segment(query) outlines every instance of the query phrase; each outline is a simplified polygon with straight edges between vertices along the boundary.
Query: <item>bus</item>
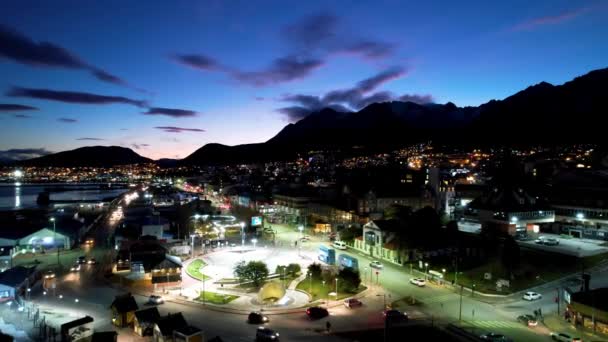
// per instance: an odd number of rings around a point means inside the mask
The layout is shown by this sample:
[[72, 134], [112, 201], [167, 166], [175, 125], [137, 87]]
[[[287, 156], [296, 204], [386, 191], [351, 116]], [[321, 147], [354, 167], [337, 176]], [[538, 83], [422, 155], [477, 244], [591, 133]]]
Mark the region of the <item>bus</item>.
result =
[[340, 270], [341, 270], [347, 267], [351, 268], [355, 271], [358, 271], [358, 259], [354, 257], [344, 254], [340, 254], [338, 258], [338, 265]]
[[336, 260], [336, 256], [335, 251], [334, 249], [324, 245], [319, 246], [319, 251], [318, 258], [320, 261], [330, 265], [334, 265]]

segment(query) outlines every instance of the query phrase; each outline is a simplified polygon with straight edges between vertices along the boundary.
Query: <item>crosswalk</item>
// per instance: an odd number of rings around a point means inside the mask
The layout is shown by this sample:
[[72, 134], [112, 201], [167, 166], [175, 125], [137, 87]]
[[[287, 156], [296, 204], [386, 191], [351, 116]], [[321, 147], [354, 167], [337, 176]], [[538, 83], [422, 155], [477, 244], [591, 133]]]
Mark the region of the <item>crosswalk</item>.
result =
[[454, 294], [449, 293], [447, 294], [440, 295], [436, 296], [428, 297], [421, 298], [419, 299], [422, 303], [427, 304], [444, 303], [458, 298], [454, 296]]
[[471, 320], [467, 320], [466, 323], [473, 326], [487, 329], [510, 328], [522, 328], [523, 324], [515, 322], [510, 321], [492, 320], [477, 320], [473, 319]]

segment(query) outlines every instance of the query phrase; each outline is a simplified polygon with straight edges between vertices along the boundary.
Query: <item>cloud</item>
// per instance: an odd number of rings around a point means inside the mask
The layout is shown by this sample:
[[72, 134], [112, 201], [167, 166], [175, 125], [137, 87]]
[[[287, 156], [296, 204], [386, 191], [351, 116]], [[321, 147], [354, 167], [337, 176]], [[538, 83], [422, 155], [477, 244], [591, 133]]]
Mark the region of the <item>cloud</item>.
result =
[[197, 69], [202, 70], [213, 71], [222, 70], [223, 68], [216, 60], [210, 57], [204, 55], [196, 54], [175, 54], [171, 56], [173, 60], [181, 64]]
[[206, 131], [202, 129], [192, 128], [186, 128], [171, 126], [158, 126], [153, 128], [157, 129], [162, 130], [165, 132], [174, 133], [193, 132], [204, 132]]
[[265, 98], [260, 96], [256, 96], [255, 99], [257, 101], [265, 101]]
[[303, 18], [295, 23], [290, 25], [283, 29], [282, 34], [283, 38], [290, 44], [294, 46], [301, 53], [315, 53], [323, 55], [334, 54], [346, 54], [357, 55], [366, 59], [379, 59], [391, 56], [395, 51], [395, 44], [383, 41], [366, 38], [351, 34], [357, 30], [350, 30], [342, 25], [339, 18], [333, 14], [327, 13], [318, 13]]
[[148, 111], [142, 114], [149, 115], [163, 115], [172, 117], [176, 118], [187, 117], [194, 117], [198, 115], [198, 113], [194, 111], [190, 110], [178, 109], [167, 108], [157, 107], [152, 107], [148, 109]]
[[312, 112], [318, 111], [324, 108], [331, 108], [337, 111], [346, 112], [363, 108], [373, 103], [391, 101], [396, 100], [413, 102], [421, 104], [429, 103], [433, 101], [432, 95], [413, 95], [407, 94], [398, 96], [389, 91], [374, 91], [378, 88], [390, 81], [406, 76], [408, 70], [401, 67], [393, 67], [384, 70], [370, 77], [360, 81], [352, 88], [333, 90], [321, 96], [298, 94], [288, 94], [283, 96], [281, 100], [285, 102], [289, 102], [294, 105], [288, 106], [277, 109], [278, 112], [285, 115], [287, 119], [292, 122], [302, 119]]
[[146, 102], [142, 100], [136, 100], [119, 96], [108, 96], [82, 92], [64, 91], [58, 91], [46, 89], [23, 88], [19, 87], [14, 87], [6, 93], [7, 96], [16, 97], [21, 97], [39, 99], [71, 103], [88, 104], [111, 104], [116, 103], [127, 104], [139, 107], [146, 107]]
[[593, 7], [582, 7], [580, 8], [568, 10], [559, 14], [539, 17], [524, 21], [514, 26], [509, 30], [513, 31], [526, 31], [535, 29], [539, 27], [557, 25], [574, 19], [590, 11]]
[[9, 161], [21, 160], [34, 158], [47, 155], [54, 153], [43, 148], [22, 148], [20, 149], [16, 149], [0, 150], [0, 160]]
[[57, 121], [65, 123], [75, 123], [79, 121], [77, 119], [69, 118], [58, 118]]
[[281, 83], [295, 80], [303, 78], [309, 75], [314, 70], [322, 66], [324, 62], [318, 59], [294, 56], [293, 55], [275, 59], [269, 67], [261, 71], [245, 72], [240, 71], [232, 73], [234, 78], [243, 82], [256, 86], [263, 86]]
[[30, 38], [20, 33], [0, 24], [0, 56], [14, 61], [23, 64], [40, 67], [52, 67], [73, 69], [86, 70], [90, 72], [93, 76], [102, 81], [119, 85], [128, 85], [124, 80], [101, 69], [84, 62], [66, 49], [50, 42], [37, 42]]
[[120, 128], [121, 131], [128, 131], [128, 128]]
[[78, 138], [75, 140], [82, 141], [101, 141], [106, 140], [101, 138], [87, 137], [80, 137], [82, 138]]
[[151, 145], [143, 143], [141, 144], [136, 143], [132, 143], [131, 146], [132, 147], [136, 149], [141, 149], [147, 147], [148, 147]]
[[33, 118], [29, 115], [23, 114], [14, 114], [16, 115], [12, 115], [16, 118], [23, 118], [27, 119], [28, 118]]
[[35, 107], [17, 104], [0, 104], [0, 112], [9, 112], [22, 111], [26, 111], [39, 110], [39, 109]]

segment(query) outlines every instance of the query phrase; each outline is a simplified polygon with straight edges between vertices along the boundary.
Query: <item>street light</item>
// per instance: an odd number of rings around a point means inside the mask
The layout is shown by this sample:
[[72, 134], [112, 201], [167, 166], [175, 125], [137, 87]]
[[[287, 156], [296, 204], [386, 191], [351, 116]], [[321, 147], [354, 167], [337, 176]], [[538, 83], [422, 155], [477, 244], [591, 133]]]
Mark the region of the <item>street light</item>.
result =
[[53, 231], [54, 235], [53, 242], [57, 250], [57, 264], [60, 265], [59, 254], [59, 247], [57, 246], [56, 227], [56, 221], [54, 217], [52, 217], [48, 220], [53, 223]]
[[338, 299], [338, 279], [336, 276], [335, 280], [336, 286], [336, 302]]
[[428, 262], [425, 262], [424, 267], [425, 265], [425, 279], [428, 280], [428, 266], [429, 266]]
[[579, 213], [576, 214], [576, 218], [580, 220], [584, 219], [585, 215], [584, 217], [584, 214], [579, 212]]
[[300, 230], [301, 237], [303, 237], [303, 233], [304, 227], [303, 225], [299, 225], [298, 228], [299, 232]]
[[195, 234], [191, 234], [190, 237], [191, 235], [191, 245], [192, 249], [191, 254], [191, 258], [194, 258], [194, 240]]
[[255, 239], [252, 239], [251, 242], [253, 243], [254, 251], [256, 248], [256, 243], [258, 242], [257, 239], [253, 238]]
[[[325, 289], [325, 285], [326, 281], [324, 280], [322, 280], [323, 287], [323, 291], [327, 291]], [[328, 300], [327, 298], [326, 305], [328, 305]]]
[[77, 297], [75, 300], [75, 303], [78, 303], [79, 301], [79, 300]]
[[312, 296], [312, 273], [310, 272], [308, 273], [309, 281], [309, 291], [311, 294]]
[[245, 235], [244, 230], [245, 226], [245, 222], [242, 222], [241, 220], [240, 224], [241, 230], [242, 246], [243, 247], [244, 247], [245, 239]]

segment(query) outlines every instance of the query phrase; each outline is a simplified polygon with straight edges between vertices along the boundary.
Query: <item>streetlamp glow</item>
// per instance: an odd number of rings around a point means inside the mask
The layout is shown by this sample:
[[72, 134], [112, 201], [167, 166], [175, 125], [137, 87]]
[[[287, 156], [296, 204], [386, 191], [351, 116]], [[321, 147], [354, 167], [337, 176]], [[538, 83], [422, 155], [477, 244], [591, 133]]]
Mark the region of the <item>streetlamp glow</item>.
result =
[[258, 240], [254, 238], [254, 239], [251, 240], [251, 241], [255, 250], [256, 247], [256, 243], [257, 245]]
[[55, 217], [50, 217], [49, 220], [53, 225], [53, 235], [54, 233], [53, 241], [53, 245], [54, 243], [56, 250], [57, 248], [57, 264], [60, 265], [59, 254], [59, 248], [57, 245], [56, 226], [56, 221]]
[[582, 213], [577, 213], [576, 216], [576, 218], [580, 220], [580, 219], [584, 219], [584, 214]]
[[79, 300], [77, 297], [75, 300], [75, 303], [78, 303], [79, 301]]
[[515, 223], [518, 222], [518, 217], [514, 216], [512, 217], [511, 218], [511, 222]]
[[300, 230], [301, 237], [303, 237], [303, 233], [304, 227], [303, 225], [299, 225], [298, 228], [299, 232]]

